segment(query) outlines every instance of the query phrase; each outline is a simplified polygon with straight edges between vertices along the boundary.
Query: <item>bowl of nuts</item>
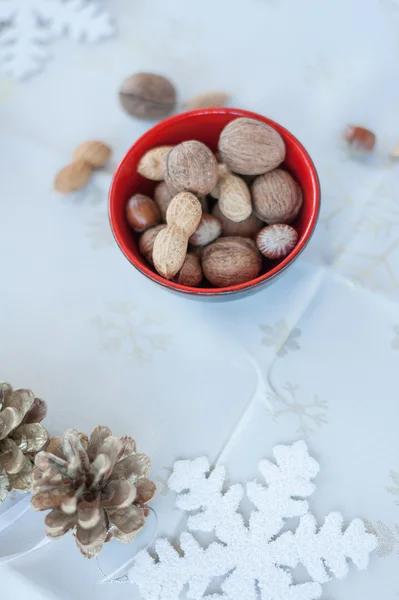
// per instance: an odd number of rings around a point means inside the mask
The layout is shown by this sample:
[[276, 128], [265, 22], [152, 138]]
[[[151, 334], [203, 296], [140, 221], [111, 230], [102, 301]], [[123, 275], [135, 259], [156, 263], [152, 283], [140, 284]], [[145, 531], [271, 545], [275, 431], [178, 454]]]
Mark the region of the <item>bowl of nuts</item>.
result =
[[320, 189], [316, 169], [306, 150], [292, 134], [276, 123], [260, 115], [243, 110], [226, 108], [212, 108], [182, 113], [162, 121], [139, 138], [126, 154], [114, 176], [110, 191], [109, 212], [113, 234], [123, 254], [143, 274], [162, 286], [182, 293], [200, 296], [215, 296], [242, 293], [269, 283], [290, 265], [306, 246], [316, 225], [320, 202]]

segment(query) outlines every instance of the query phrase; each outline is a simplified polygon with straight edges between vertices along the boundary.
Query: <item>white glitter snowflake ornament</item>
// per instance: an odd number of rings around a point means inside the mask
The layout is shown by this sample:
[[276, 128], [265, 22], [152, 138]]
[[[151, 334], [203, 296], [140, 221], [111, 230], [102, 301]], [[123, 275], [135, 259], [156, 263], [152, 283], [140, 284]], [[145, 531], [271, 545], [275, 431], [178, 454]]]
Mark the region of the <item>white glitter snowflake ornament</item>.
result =
[[108, 37], [114, 33], [114, 28], [109, 15], [101, 9], [95, 0], [0, 0], [0, 69], [16, 79], [23, 79], [41, 70], [50, 56], [50, 43], [56, 38], [65, 35], [77, 41], [95, 42]]
[[[218, 466], [211, 472], [208, 460], [203, 457], [192, 460], [176, 461], [168, 486], [178, 493], [176, 504], [178, 508], [189, 513], [188, 526], [189, 531], [214, 532], [217, 540], [204, 549], [189, 532], [180, 536], [181, 553], [177, 551], [166, 539], [159, 539], [155, 544], [158, 562], [146, 550], [139, 553], [129, 574], [130, 582], [137, 584], [145, 600], [178, 600], [185, 585], [188, 584], [187, 597], [197, 600], [315, 600], [322, 595], [322, 585], [332, 577], [342, 578], [348, 573], [348, 558], [361, 570], [367, 567], [370, 552], [377, 547], [377, 537], [366, 532], [363, 520], [355, 519], [342, 531], [343, 519], [340, 513], [330, 513], [319, 529], [305, 499], [313, 493], [315, 486], [311, 481], [318, 472], [318, 463], [309, 456], [306, 444], [301, 440], [290, 446], [278, 446], [273, 449], [276, 464], [266, 460], [260, 460], [259, 469], [268, 486], [253, 481], [246, 484], [246, 494], [255, 507], [247, 525], [239, 511], [240, 503], [244, 496], [244, 488], [238, 484], [232, 485], [224, 494], [222, 490], [226, 475], [224, 467]], [[307, 570], [309, 582], [295, 584], [289, 570], [300, 564]], [[222, 578], [221, 593], [208, 594], [207, 590], [215, 577]], [[287, 520], [300, 516], [299, 524], [294, 531], [282, 531]]]

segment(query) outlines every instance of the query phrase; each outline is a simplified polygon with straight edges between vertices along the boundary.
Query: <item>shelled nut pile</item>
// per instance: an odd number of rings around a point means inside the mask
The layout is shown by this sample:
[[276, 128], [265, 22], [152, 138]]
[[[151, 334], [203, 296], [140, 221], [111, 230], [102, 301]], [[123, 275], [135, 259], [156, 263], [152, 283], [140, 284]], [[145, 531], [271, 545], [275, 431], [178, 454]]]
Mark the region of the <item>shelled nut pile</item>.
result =
[[126, 208], [127, 221], [134, 231], [140, 235], [139, 251], [161, 276], [187, 286], [198, 287], [204, 278], [214, 287], [229, 287], [250, 281], [269, 268], [268, 261], [285, 258], [298, 243], [298, 232], [290, 225], [299, 213], [303, 200], [301, 188], [288, 171], [281, 168], [286, 152], [284, 140], [276, 130], [263, 122], [248, 118], [237, 118], [226, 125], [220, 135], [217, 156], [202, 142], [194, 140], [186, 141], [174, 146], [159, 146], [148, 151], [140, 160], [137, 169], [142, 177], [158, 182], [152, 197], [137, 193], [129, 199]]

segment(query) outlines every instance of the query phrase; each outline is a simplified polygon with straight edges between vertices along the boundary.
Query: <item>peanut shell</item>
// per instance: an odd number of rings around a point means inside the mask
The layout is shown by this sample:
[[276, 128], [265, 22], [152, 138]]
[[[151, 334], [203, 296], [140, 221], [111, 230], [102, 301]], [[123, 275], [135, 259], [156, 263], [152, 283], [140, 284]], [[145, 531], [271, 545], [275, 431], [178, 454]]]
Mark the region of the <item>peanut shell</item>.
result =
[[82, 143], [76, 147], [73, 156], [74, 160], [82, 160], [89, 164], [91, 167], [96, 168], [103, 167], [108, 161], [112, 153], [111, 148], [102, 142], [98, 141], [88, 141]]
[[176, 225], [183, 231], [184, 231], [188, 238], [192, 235], [197, 228], [201, 219], [202, 213], [201, 203], [194, 194], [187, 192], [182, 192], [174, 197], [170, 203], [166, 212], [166, 220], [169, 225]]
[[79, 190], [87, 184], [91, 177], [92, 170], [89, 164], [82, 160], [75, 160], [59, 171], [54, 180], [54, 186], [55, 190], [63, 194], [68, 194]]

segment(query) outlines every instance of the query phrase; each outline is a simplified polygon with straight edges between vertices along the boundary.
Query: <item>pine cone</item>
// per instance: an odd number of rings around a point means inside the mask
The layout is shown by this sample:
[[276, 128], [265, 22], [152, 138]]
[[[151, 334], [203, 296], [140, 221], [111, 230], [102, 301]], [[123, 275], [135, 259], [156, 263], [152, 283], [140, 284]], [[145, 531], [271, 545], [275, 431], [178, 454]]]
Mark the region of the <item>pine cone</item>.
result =
[[150, 510], [144, 506], [153, 498], [156, 487], [154, 483], [145, 477], [151, 465], [149, 457], [145, 454], [136, 454], [136, 444], [130, 436], [114, 437], [106, 426], [97, 426], [89, 438], [75, 430], [68, 430], [62, 437], [51, 439], [47, 451], [38, 453], [35, 460], [36, 468], [34, 472], [32, 491], [32, 507], [37, 510], [45, 510], [52, 509], [45, 519], [47, 537], [58, 539], [71, 529], [74, 534], [77, 545], [82, 553], [88, 558], [96, 556], [101, 550], [104, 542], [114, 539], [127, 543], [133, 540], [143, 526]]
[[48, 434], [45, 428], [40, 423], [46, 415], [48, 405], [42, 400], [36, 398], [32, 390], [26, 389], [13, 390], [12, 386], [4, 382], [0, 382], [0, 502], [4, 500], [10, 490], [26, 491], [30, 489], [32, 481], [33, 462], [35, 454], [44, 447], [48, 440]]

